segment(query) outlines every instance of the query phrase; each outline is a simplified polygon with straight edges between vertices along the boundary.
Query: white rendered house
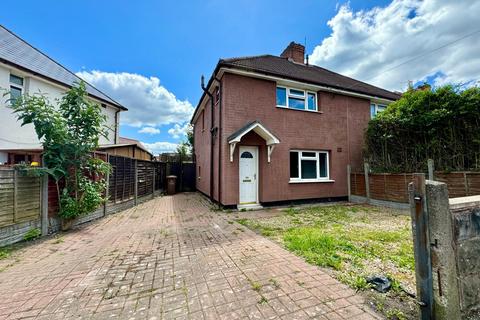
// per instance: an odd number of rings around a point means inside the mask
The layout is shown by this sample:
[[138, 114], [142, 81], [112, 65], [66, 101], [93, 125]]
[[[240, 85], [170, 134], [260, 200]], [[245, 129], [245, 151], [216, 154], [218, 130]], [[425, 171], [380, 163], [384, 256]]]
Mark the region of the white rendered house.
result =
[[[22, 127], [20, 122], [16, 120], [16, 116], [9, 107], [9, 98], [24, 94], [43, 93], [54, 103], [76, 82], [81, 81], [79, 77], [11, 32], [0, 25], [0, 159], [0, 165], [35, 161], [39, 161], [42, 148], [34, 129], [33, 125], [27, 125]], [[110, 129], [108, 139], [101, 137], [100, 145], [114, 145], [118, 143], [119, 135], [119, 124], [120, 112], [127, 109], [111, 98], [91, 85], [87, 84], [87, 91], [92, 101], [102, 106], [102, 110], [107, 117], [107, 125]], [[11, 93], [4, 96], [7, 91]]]

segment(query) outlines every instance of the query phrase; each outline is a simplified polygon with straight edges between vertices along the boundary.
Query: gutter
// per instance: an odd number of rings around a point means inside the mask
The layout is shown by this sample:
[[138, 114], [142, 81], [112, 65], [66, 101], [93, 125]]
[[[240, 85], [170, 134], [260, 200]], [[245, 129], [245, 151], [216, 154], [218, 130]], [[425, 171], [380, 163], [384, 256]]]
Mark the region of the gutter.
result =
[[[270, 72], [233, 65], [225, 63], [224, 60], [220, 59], [215, 68], [210, 79], [209, 80], [206, 88], [210, 88], [217, 75], [220, 71], [252, 77], [270, 80], [275, 82], [280, 81], [288, 82], [302, 86], [310, 86], [316, 90], [329, 92], [371, 100], [382, 103], [390, 103], [396, 101], [396, 99], [392, 99], [379, 96], [374, 96], [358, 92], [354, 90], [346, 90], [339, 87], [327, 86], [309, 82], [300, 79], [290, 78], [285, 78]], [[200, 99], [189, 123], [193, 123], [196, 117], [202, 103], [206, 95], [204, 91]], [[385, 89], [378, 88], [387, 91]], [[370, 84], [364, 83], [368, 85]]]

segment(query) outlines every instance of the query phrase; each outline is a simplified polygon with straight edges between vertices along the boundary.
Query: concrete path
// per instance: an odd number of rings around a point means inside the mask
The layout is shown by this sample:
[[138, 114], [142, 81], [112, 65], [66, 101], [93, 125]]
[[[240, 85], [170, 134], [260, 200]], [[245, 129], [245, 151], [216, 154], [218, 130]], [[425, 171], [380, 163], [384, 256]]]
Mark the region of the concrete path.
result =
[[60, 236], [35, 243], [16, 252], [8, 259], [0, 260], [0, 319], [36, 318], [41, 319], [278, 319], [374, 319], [378, 318], [364, 303], [362, 298], [318, 268], [310, 265], [272, 242], [229, 220], [227, 214], [211, 211], [209, 202], [197, 194], [192, 193], [158, 198], [120, 213], [102, 219]]

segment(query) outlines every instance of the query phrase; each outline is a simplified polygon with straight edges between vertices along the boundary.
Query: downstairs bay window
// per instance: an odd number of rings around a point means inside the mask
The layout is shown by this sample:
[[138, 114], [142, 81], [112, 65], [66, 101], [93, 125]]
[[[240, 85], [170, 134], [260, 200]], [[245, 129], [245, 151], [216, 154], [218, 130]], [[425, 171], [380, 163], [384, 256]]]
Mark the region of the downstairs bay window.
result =
[[329, 175], [329, 155], [327, 151], [313, 151], [291, 150], [290, 153], [290, 182], [320, 182], [331, 181]]

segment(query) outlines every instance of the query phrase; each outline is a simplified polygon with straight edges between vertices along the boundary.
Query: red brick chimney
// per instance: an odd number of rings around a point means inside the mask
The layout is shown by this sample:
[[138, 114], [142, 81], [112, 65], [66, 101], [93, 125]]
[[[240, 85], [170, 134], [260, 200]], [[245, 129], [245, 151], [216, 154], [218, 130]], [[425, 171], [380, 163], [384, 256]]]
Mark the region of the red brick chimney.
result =
[[286, 49], [282, 52], [280, 56], [286, 58], [293, 60], [295, 62], [299, 63], [304, 64], [305, 51], [305, 47], [303, 45], [293, 42], [291, 42]]

